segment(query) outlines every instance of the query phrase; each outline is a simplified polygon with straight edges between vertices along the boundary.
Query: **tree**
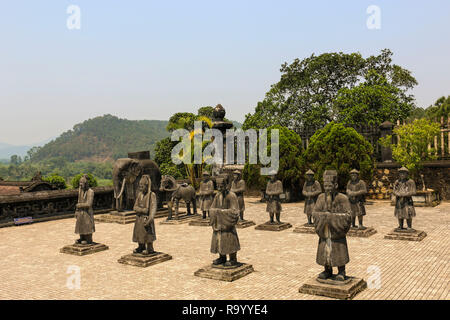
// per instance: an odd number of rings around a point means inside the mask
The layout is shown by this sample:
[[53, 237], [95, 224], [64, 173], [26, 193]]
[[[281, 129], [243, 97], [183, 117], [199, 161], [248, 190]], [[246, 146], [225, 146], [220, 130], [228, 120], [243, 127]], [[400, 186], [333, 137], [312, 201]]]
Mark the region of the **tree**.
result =
[[410, 170], [413, 175], [416, 175], [422, 169], [423, 161], [432, 160], [436, 159], [435, 149], [431, 148], [429, 150], [428, 145], [432, 143], [434, 137], [440, 133], [440, 125], [427, 119], [417, 119], [410, 123], [396, 127], [393, 131], [395, 135], [399, 138], [396, 144], [392, 144], [392, 136], [388, 136], [380, 139], [381, 145], [392, 148], [393, 159]]
[[[90, 188], [97, 187], [98, 185], [98, 183], [96, 179], [91, 173], [87, 173], [87, 178], [88, 184]], [[74, 189], [77, 189], [79, 186], [79, 182], [81, 178], [84, 174], [83, 173], [79, 173], [72, 179], [71, 184]]]
[[340, 89], [334, 103], [334, 109], [338, 111], [338, 121], [350, 124], [379, 124], [385, 121], [390, 121], [394, 123], [400, 119], [406, 119], [414, 108], [414, 104], [400, 89], [389, 83], [385, 77], [378, 74], [375, 70], [371, 69], [368, 73], [366, 81], [353, 88], [344, 88]]
[[158, 165], [163, 175], [170, 175], [176, 178], [184, 178], [185, 174], [185, 170], [183, 164], [175, 165], [172, 161], [171, 156], [171, 152], [173, 148], [177, 143], [176, 141], [172, 142], [170, 136], [157, 142], [155, 149], [155, 155], [154, 160]]
[[450, 116], [450, 96], [444, 97], [446, 96], [443, 96], [437, 100], [434, 104], [434, 105], [429, 106], [426, 110], [426, 115], [429, 119], [433, 119], [437, 118], [439, 119], [442, 117], [446, 118]]
[[179, 112], [171, 116], [167, 125], [166, 128], [167, 131], [171, 132], [177, 129], [184, 129], [189, 130], [189, 131], [194, 129], [194, 123], [197, 118], [195, 114], [187, 112]]
[[321, 126], [338, 118], [339, 111], [333, 108], [335, 99], [342, 88], [351, 89], [368, 77], [369, 71], [373, 70], [386, 79], [389, 84], [399, 89], [405, 96], [404, 98], [412, 100], [411, 96], [406, 96], [406, 91], [418, 83], [408, 70], [392, 63], [392, 52], [386, 49], [376, 56], [371, 56], [365, 59], [358, 53], [345, 54], [341, 53], [325, 53], [318, 56], [313, 55], [302, 60], [296, 59], [290, 64], [284, 63], [280, 70], [282, 74], [279, 82], [271, 86], [270, 90], [266, 94], [265, 99], [257, 104], [254, 114], [247, 114], [243, 128], [266, 128], [272, 125], [277, 124], [290, 128], [300, 128], [307, 125]]
[[367, 140], [354, 129], [345, 127], [343, 124], [331, 122], [322, 129], [318, 130], [311, 138], [308, 146], [302, 156], [302, 162], [305, 172], [308, 168], [313, 170], [317, 179], [321, 180], [325, 170], [330, 169], [337, 170], [339, 186], [342, 190], [346, 185], [350, 177], [349, 172], [354, 168], [359, 170], [361, 174], [361, 178], [367, 181], [371, 181], [374, 166], [373, 153], [373, 147]]
[[62, 189], [66, 189], [67, 187], [65, 179], [61, 176], [55, 173], [43, 178], [42, 180], [47, 182], [51, 184], [55, 187], [60, 190]]

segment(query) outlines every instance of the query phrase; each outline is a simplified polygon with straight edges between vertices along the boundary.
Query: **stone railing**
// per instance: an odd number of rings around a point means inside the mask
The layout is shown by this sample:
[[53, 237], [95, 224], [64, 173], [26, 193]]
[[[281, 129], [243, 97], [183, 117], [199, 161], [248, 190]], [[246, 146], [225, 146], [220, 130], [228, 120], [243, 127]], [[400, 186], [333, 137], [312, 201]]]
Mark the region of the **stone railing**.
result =
[[[32, 217], [34, 222], [44, 221], [62, 218], [70, 217], [74, 214], [78, 196], [78, 190], [58, 190], [34, 192], [0, 196], [0, 227], [14, 225], [14, 219], [25, 217]], [[93, 189], [95, 193], [94, 202], [94, 212], [97, 213], [111, 211], [113, 202], [113, 187], [98, 187]]]

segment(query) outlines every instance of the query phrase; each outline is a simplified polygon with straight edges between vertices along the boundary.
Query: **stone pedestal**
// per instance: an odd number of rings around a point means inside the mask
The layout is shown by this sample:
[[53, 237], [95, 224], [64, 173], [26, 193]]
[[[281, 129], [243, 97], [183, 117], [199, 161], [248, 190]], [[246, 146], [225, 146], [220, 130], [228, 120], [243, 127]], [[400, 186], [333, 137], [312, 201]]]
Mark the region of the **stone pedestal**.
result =
[[236, 228], [239, 228], [240, 229], [249, 227], [255, 225], [255, 223], [253, 221], [249, 220], [239, 220], [237, 224], [236, 223]]
[[61, 251], [59, 252], [63, 253], [81, 256], [90, 254], [106, 250], [110, 249], [109, 248], [109, 247], [103, 244], [93, 242], [95, 243], [89, 244], [74, 244], [65, 246], [59, 250]]
[[378, 232], [373, 228], [371, 227], [364, 227], [364, 229], [355, 228], [351, 227], [347, 234], [347, 236], [354, 237], [369, 237], [376, 233]]
[[276, 223], [271, 223], [269, 220], [268, 222], [261, 224], [255, 227], [256, 230], [276, 231], [281, 231], [292, 227], [293, 226], [289, 223], [283, 222], [281, 224], [274, 222]]
[[201, 216], [197, 214], [186, 215], [188, 214], [179, 214], [177, 219], [175, 219], [175, 215], [173, 215], [171, 220], [167, 220], [165, 219], [159, 223], [162, 224], [168, 224], [172, 225], [177, 224], [181, 224], [188, 223], [194, 220], [196, 220]]
[[349, 300], [353, 299], [355, 295], [362, 291], [367, 287], [367, 283], [362, 279], [353, 277], [349, 277], [344, 281], [337, 281], [332, 278], [324, 280], [320, 279], [316, 276], [308, 281], [300, 287], [299, 292], [312, 295], [324, 296], [333, 298], [338, 299]]
[[189, 223], [190, 226], [199, 226], [210, 227], [210, 218], [208, 217], [207, 216], [204, 220], [202, 216], [199, 216], [199, 217], [193, 220], [190, 220]]
[[123, 224], [134, 223], [136, 219], [136, 216], [135, 211], [124, 211], [120, 212], [116, 211], [112, 211], [109, 213], [95, 216], [93, 221], [100, 222], [114, 223]]
[[387, 239], [398, 240], [416, 241], [420, 241], [424, 239], [427, 235], [424, 231], [415, 230], [415, 229], [410, 230], [404, 229], [400, 229], [396, 228], [389, 233], [383, 238]]
[[166, 261], [173, 259], [171, 258], [173, 257], [165, 253], [159, 252], [154, 252], [156, 253], [144, 255], [138, 253], [134, 253], [123, 256], [118, 260], [119, 263], [131, 265], [141, 267], [146, 267], [157, 264]]
[[306, 223], [305, 224], [298, 226], [294, 228], [293, 232], [298, 233], [316, 234], [314, 226], [315, 225], [311, 225]]
[[216, 266], [208, 265], [198, 270], [194, 274], [195, 276], [217, 280], [226, 281], [231, 282], [241, 278], [249, 274], [254, 271], [253, 266], [248, 264], [240, 263], [236, 266], [228, 267], [221, 265]]

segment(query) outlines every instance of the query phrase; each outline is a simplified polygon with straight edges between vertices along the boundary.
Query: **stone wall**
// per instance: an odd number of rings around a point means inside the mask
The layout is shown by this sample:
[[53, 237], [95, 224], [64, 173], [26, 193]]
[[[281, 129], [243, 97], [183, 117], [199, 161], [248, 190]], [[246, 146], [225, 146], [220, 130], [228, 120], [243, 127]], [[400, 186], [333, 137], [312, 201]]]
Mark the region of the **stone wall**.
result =
[[[47, 191], [24, 193], [13, 195], [6, 195], [0, 196], [0, 227], [14, 225], [14, 219], [24, 217], [32, 217], [34, 221], [43, 221], [73, 216], [78, 196], [78, 190], [54, 190]], [[113, 187], [98, 187], [93, 189], [95, 193], [94, 202], [94, 213], [111, 211], [113, 202]]]

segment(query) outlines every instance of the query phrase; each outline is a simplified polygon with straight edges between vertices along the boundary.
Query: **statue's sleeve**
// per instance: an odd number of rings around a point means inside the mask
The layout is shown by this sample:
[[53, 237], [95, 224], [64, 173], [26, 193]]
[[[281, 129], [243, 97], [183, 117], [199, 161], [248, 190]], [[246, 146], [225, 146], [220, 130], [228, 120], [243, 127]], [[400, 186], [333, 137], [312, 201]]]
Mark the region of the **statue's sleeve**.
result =
[[337, 239], [345, 237], [346, 234], [350, 228], [351, 224], [351, 208], [349, 200], [346, 196], [342, 196], [339, 200], [339, 204], [342, 209], [342, 212], [330, 214], [329, 219], [329, 224], [332, 231], [332, 237]]
[[354, 195], [357, 196], [363, 195], [367, 194], [367, 189], [366, 185], [364, 181], [360, 180], [359, 184], [358, 185], [358, 189], [355, 193]]
[[207, 191], [206, 193], [207, 195], [211, 195], [214, 194], [214, 186], [212, 181], [208, 181], [207, 187]]
[[350, 180], [347, 184], [346, 191], [347, 196], [351, 197], [354, 196], [355, 196], [353, 192], [350, 188], [350, 182], [351, 184]]
[[322, 238], [326, 237], [325, 232], [325, 226], [327, 222], [327, 215], [325, 211], [325, 203], [324, 196], [320, 196], [317, 200], [313, 209], [313, 213], [314, 225], [316, 233]]
[[408, 193], [407, 191], [406, 196], [410, 197], [411, 196], [415, 195], [416, 193], [416, 186], [415, 182], [411, 179], [410, 180], [409, 179], [407, 183], [408, 185]]
[[153, 192], [151, 192], [150, 202], [149, 219], [152, 220], [154, 219], [156, 214], [157, 208], [157, 203], [156, 194]]
[[140, 207], [138, 203], [139, 199], [139, 195], [140, 195], [138, 192], [138, 196], [136, 198], [135, 203], [133, 209], [136, 213], [143, 213], [143, 214], [147, 213], [145, 207], [144, 209]]
[[309, 192], [306, 191], [306, 181], [303, 186], [302, 191], [303, 196], [308, 197], [309, 197]]
[[271, 189], [270, 186], [271, 182], [268, 182], [266, 186], [266, 194], [268, 195], [272, 195], [272, 193], [270, 189]]
[[313, 186], [314, 186], [314, 191], [312, 196], [315, 196], [313, 197], [320, 195], [322, 193], [322, 189], [320, 183], [317, 181], [316, 180]]
[[224, 210], [220, 212], [218, 212], [218, 221], [219, 227], [221, 231], [228, 231], [234, 227], [237, 223], [239, 218], [239, 208], [237, 196], [233, 193], [229, 193], [227, 197], [229, 208]]
[[210, 224], [215, 232], [220, 230], [218, 224], [218, 211], [219, 211], [217, 207], [217, 199], [219, 195], [218, 193], [214, 198], [209, 211], [210, 215]]

